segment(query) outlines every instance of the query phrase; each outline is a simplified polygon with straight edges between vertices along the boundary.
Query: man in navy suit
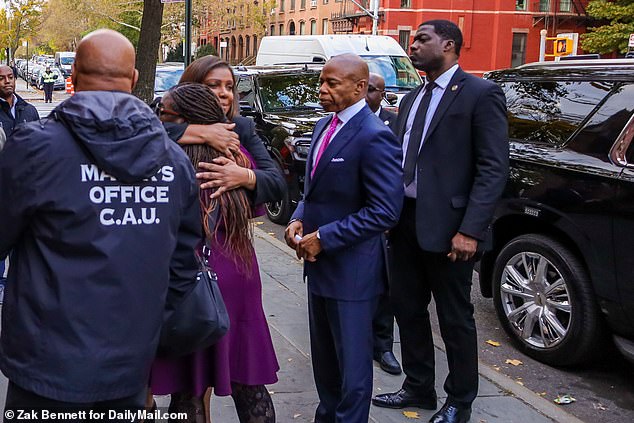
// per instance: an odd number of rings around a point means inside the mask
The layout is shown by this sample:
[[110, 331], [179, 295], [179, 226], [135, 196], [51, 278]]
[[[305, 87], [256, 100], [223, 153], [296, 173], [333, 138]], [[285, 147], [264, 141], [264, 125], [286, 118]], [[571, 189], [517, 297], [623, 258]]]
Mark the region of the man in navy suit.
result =
[[320, 102], [326, 111], [334, 112], [332, 116], [319, 121], [315, 128], [307, 163], [304, 199], [299, 204], [286, 230], [286, 241], [305, 262], [304, 274], [308, 281], [309, 296], [308, 301], [313, 372], [320, 401], [315, 417], [315, 423], [367, 423], [372, 389], [372, 363], [373, 353], [372, 322], [378, 296], [384, 292], [385, 268], [382, 233], [396, 224], [401, 210], [403, 198], [402, 154], [395, 136], [371, 111], [365, 101], [369, 71], [367, 64], [356, 55], [346, 54], [334, 57], [326, 63], [321, 73], [319, 94]]
[[[379, 297], [377, 308], [373, 321], [374, 353], [374, 360], [378, 362], [382, 370], [395, 375], [399, 375], [402, 371], [399, 363], [393, 353], [393, 344], [394, 316], [389, 303], [389, 294], [387, 291]], [[382, 100], [385, 98], [385, 82], [381, 75], [374, 73], [369, 73], [368, 90], [366, 97], [366, 101], [370, 109], [380, 118], [384, 125], [388, 126], [393, 132], [395, 129], [397, 115], [381, 107]], [[389, 280], [387, 272], [385, 277]], [[388, 248], [386, 244], [386, 253]]]
[[446, 347], [449, 371], [444, 387], [447, 394], [446, 404], [429, 420], [434, 423], [465, 423], [470, 419], [472, 401], [477, 397], [478, 383], [477, 344], [473, 307], [470, 301], [471, 279], [477, 250], [482, 250], [488, 236], [488, 228], [497, 202], [505, 185], [508, 172], [508, 144], [506, 111], [504, 94], [495, 83], [466, 74], [457, 64], [463, 37], [458, 27], [450, 21], [436, 20], [423, 23], [418, 29], [411, 47], [411, 59], [416, 68], [426, 72], [426, 83], [403, 98], [397, 124], [404, 154], [404, 169], [405, 201], [399, 224], [391, 232], [392, 253], [390, 293], [400, 331], [403, 366], [406, 378], [400, 391], [375, 396], [373, 404], [396, 409], [410, 406], [436, 410], [434, 349], [428, 307], [433, 294], [442, 337]]

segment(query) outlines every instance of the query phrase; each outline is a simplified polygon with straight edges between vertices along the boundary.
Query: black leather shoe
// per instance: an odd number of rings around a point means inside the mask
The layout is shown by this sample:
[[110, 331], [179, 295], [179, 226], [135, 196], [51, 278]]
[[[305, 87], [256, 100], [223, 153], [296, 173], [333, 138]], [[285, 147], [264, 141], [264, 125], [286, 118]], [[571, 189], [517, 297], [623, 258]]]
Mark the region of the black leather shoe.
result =
[[415, 396], [409, 393], [405, 389], [400, 389], [399, 391], [392, 393], [382, 394], [375, 396], [372, 400], [372, 402], [375, 406], [387, 408], [398, 409], [409, 407], [415, 407], [430, 410], [435, 410], [437, 406], [437, 398], [435, 392], [431, 395], [427, 397]]
[[466, 423], [469, 421], [471, 414], [471, 408], [460, 408], [453, 405], [444, 404], [442, 408], [436, 413], [432, 417], [429, 421], [431, 423]]
[[381, 369], [390, 374], [395, 375], [401, 375], [402, 371], [401, 367], [398, 361], [394, 355], [391, 351], [386, 351], [381, 353], [379, 357], [375, 356], [375, 360], [379, 363]]

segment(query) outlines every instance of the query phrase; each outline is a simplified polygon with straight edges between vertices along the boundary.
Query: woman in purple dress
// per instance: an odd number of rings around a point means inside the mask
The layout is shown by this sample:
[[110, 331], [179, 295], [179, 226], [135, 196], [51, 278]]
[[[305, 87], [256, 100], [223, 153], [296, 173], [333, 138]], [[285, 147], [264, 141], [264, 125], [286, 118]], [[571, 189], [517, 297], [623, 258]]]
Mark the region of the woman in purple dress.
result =
[[[271, 398], [265, 386], [276, 382], [279, 368], [262, 306], [261, 285], [257, 261], [251, 240], [250, 218], [256, 205], [281, 198], [285, 186], [283, 178], [268, 155], [261, 141], [255, 134], [253, 121], [235, 115], [235, 82], [230, 66], [212, 55], [193, 61], [183, 74], [181, 82], [201, 82], [218, 97], [212, 101], [193, 84], [175, 88], [164, 100], [160, 112], [162, 119], [176, 123], [207, 124], [214, 122], [212, 106], [219, 102], [224, 116], [236, 126], [232, 129], [239, 134], [240, 144], [238, 149], [231, 148], [231, 159], [221, 155], [216, 148], [200, 145], [188, 148], [194, 163], [205, 160], [203, 179], [208, 180], [201, 185], [201, 208], [206, 211], [217, 202], [220, 206], [220, 218], [215, 226], [206, 225], [205, 232], [212, 248], [211, 267], [218, 273], [219, 284], [230, 318], [231, 325], [228, 333], [213, 347], [179, 359], [158, 358], [153, 365], [150, 386], [153, 394], [172, 394], [171, 410], [175, 411], [187, 408], [202, 416], [203, 404], [202, 398], [208, 388], [212, 387], [217, 396], [233, 396], [240, 423], [267, 423], [275, 421], [275, 414]], [[168, 128], [168, 134], [182, 133], [198, 125], [185, 128]], [[210, 157], [203, 157], [200, 152], [215, 152]], [[214, 191], [205, 192], [208, 187]]]

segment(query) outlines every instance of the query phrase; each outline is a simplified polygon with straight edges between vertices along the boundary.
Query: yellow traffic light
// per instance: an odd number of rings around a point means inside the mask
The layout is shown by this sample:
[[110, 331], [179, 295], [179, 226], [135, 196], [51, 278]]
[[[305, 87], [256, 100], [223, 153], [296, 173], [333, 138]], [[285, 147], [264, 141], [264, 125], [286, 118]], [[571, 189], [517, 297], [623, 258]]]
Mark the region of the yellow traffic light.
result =
[[569, 38], [565, 38], [561, 37], [563, 38], [558, 38], [554, 39], [553, 44], [553, 48], [554, 56], [564, 56], [572, 54], [573, 48], [573, 40]]

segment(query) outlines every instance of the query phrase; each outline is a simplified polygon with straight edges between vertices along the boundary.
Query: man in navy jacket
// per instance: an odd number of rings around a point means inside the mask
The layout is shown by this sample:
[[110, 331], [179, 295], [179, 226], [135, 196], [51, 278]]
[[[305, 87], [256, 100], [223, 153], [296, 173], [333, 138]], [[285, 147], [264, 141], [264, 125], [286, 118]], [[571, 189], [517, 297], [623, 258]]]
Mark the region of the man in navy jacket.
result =
[[84, 38], [78, 48], [72, 76], [77, 93], [57, 107], [47, 119], [18, 127], [0, 155], [0, 255], [13, 250], [3, 313], [0, 343], [0, 368], [9, 380], [5, 409], [113, 408], [138, 409], [144, 406], [150, 368], [156, 351], [166, 300], [171, 307], [193, 286], [198, 268], [194, 251], [202, 236], [197, 184], [193, 168], [180, 147], [169, 140], [160, 122], [146, 104], [130, 94], [139, 74], [134, 68], [134, 47], [120, 33], [100, 29]]
[[372, 389], [372, 370], [373, 348], [372, 323], [378, 296], [384, 292], [385, 269], [382, 234], [397, 222], [403, 199], [401, 152], [394, 134], [370, 109], [365, 101], [369, 71], [366, 63], [356, 55], [346, 54], [334, 57], [325, 64], [320, 76], [319, 100], [326, 111], [334, 112], [333, 116], [320, 120], [316, 125], [306, 167], [305, 197], [298, 206], [285, 233], [286, 241], [305, 262], [304, 274], [308, 281], [310, 334], [314, 376], [320, 400], [314, 423], [367, 423]]

